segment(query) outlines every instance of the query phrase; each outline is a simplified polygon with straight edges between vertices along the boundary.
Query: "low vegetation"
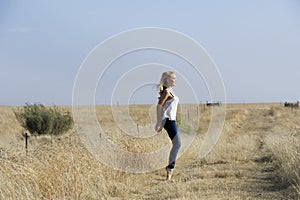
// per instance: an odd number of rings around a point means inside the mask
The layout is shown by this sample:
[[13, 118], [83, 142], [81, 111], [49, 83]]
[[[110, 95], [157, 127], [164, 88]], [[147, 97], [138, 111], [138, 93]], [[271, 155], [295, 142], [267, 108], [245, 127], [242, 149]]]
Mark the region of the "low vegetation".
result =
[[73, 124], [73, 120], [70, 112], [64, 112], [64, 113], [55, 106], [52, 108], [48, 108], [41, 104], [35, 104], [31, 105], [27, 103], [22, 109], [18, 111], [14, 111], [16, 118], [20, 123], [22, 127], [29, 131], [32, 134], [43, 135], [48, 134], [59, 135], [64, 133], [71, 129]]
[[[253, 105], [227, 105], [226, 118], [222, 134], [217, 144], [211, 153], [203, 160], [199, 159], [199, 149], [210, 123], [211, 109], [203, 106], [199, 107], [200, 115], [199, 123], [200, 127], [191, 127], [190, 130], [196, 130], [197, 134], [189, 148], [179, 159], [171, 181], [165, 181], [165, 170], [161, 169], [145, 173], [129, 173], [116, 170], [99, 162], [86, 150], [75, 130], [71, 129], [64, 134], [54, 138], [53, 145], [45, 133], [49, 133], [46, 125], [40, 133], [35, 130], [42, 137], [30, 137], [28, 155], [24, 149], [24, 140], [21, 136], [22, 128], [13, 111], [21, 108], [0, 107], [0, 199], [159, 199], [259, 199], [300, 199], [300, 193], [300, 150], [299, 146], [300, 138], [300, 126], [299, 111], [272, 104], [255, 104]], [[122, 130], [115, 124], [110, 107], [100, 106], [96, 109], [99, 122], [101, 122], [103, 130], [114, 143], [129, 151], [143, 152], [151, 148], [146, 140], [122, 140]], [[144, 105], [130, 110], [130, 115], [134, 121], [141, 120], [138, 116], [148, 113], [151, 106]], [[151, 137], [155, 142], [153, 149], [157, 149], [161, 145], [170, 144], [165, 132]], [[44, 115], [41, 104], [29, 109], [38, 109], [42, 119]], [[144, 131], [141, 126], [148, 123], [145, 121], [138, 121], [141, 127], [140, 132]], [[70, 107], [60, 108], [60, 112], [70, 110]], [[143, 116], [146, 121], [153, 117]], [[184, 124], [185, 115], [181, 115]], [[182, 123], [181, 128], [187, 129]]]

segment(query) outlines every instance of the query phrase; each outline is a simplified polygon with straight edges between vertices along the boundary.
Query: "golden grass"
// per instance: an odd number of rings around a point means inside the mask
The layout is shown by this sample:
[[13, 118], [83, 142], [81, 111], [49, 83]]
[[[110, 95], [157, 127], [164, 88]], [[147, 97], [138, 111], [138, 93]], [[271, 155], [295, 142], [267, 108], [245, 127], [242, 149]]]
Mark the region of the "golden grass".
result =
[[69, 138], [65, 137], [55, 141], [51, 146], [50, 142], [46, 143], [40, 143], [32, 144], [27, 156], [24, 151], [20, 152], [14, 152], [3, 150], [2, 154], [0, 157], [1, 162], [0, 171], [1, 183], [4, 184], [0, 189], [0, 193], [3, 199], [17, 199], [21, 198], [30, 199], [39, 199], [43, 198], [48, 199], [96, 199], [101, 193], [101, 196], [105, 196], [106, 184], [105, 184], [101, 167], [97, 161], [91, 157], [81, 145], [72, 138], [71, 144]]
[[[211, 119], [211, 110], [201, 105], [197, 108], [200, 113], [200, 120], [186, 119], [196, 112], [195, 106], [182, 107], [179, 111], [180, 123], [180, 130], [196, 134], [191, 146], [179, 159], [171, 181], [165, 181], [165, 171], [161, 169], [145, 173], [131, 173], [115, 170], [101, 163], [86, 149], [74, 129], [62, 136], [54, 137], [52, 143], [48, 136], [38, 137], [30, 136], [27, 156], [24, 147], [24, 140], [21, 135], [24, 130], [17, 124], [12, 111], [13, 107], [0, 107], [0, 139], [0, 199], [280, 199], [287, 198], [294, 199], [300, 196], [299, 161], [300, 124], [299, 111], [282, 107], [278, 104], [253, 104], [251, 105], [227, 105], [226, 118], [222, 134], [217, 144], [211, 153], [203, 160], [199, 160], [199, 150]], [[171, 143], [164, 131], [149, 138], [135, 138], [125, 134], [130, 130], [137, 129], [137, 123], [141, 135], [152, 134], [153, 130], [148, 127], [148, 121], [153, 121], [153, 106], [149, 105], [140, 106], [120, 107], [116, 108], [125, 124], [122, 130], [116, 123], [111, 108], [107, 106], [100, 106], [96, 108], [98, 121], [109, 138], [122, 149], [131, 152], [151, 152]], [[280, 184], [274, 183], [273, 178], [278, 176]], [[132, 127], [128, 125], [129, 121], [134, 122]], [[63, 109], [71, 110], [70, 106]], [[127, 162], [135, 162], [134, 159]], [[149, 160], [149, 165], [153, 161]]]
[[300, 150], [299, 143], [300, 145], [300, 140], [299, 136], [290, 135], [286, 134], [288, 135], [277, 135], [273, 136], [267, 135], [266, 140], [268, 146], [272, 152], [274, 156], [274, 157], [278, 162], [280, 169], [280, 176], [283, 183], [283, 184], [287, 185], [291, 185], [294, 187], [298, 194], [300, 194]]

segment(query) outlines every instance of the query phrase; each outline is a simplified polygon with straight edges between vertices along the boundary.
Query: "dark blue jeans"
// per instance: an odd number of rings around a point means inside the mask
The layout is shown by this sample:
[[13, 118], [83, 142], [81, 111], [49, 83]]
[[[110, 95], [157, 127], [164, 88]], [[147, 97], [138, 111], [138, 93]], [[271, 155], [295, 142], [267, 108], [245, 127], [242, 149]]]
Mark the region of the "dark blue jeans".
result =
[[170, 169], [174, 169], [178, 152], [181, 146], [181, 141], [180, 136], [178, 132], [178, 128], [177, 127], [176, 122], [177, 121], [173, 120], [166, 119], [166, 121], [164, 127], [164, 128], [167, 132], [169, 136], [169, 137], [172, 141], [172, 148], [169, 155], [169, 163], [167, 167]]

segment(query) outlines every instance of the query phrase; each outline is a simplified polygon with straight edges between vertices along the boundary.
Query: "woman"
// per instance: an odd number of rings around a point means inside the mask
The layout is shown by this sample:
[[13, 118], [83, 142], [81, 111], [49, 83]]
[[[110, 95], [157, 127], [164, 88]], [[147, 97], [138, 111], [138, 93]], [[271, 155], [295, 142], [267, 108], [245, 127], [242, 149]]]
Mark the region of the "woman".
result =
[[155, 131], [160, 132], [163, 128], [168, 132], [169, 137], [172, 141], [172, 148], [169, 155], [169, 162], [166, 168], [167, 176], [167, 180], [171, 179], [173, 168], [174, 170], [177, 155], [181, 145], [181, 140], [178, 131], [176, 123], [176, 116], [179, 99], [173, 92], [172, 89], [176, 84], [176, 77], [175, 73], [171, 71], [167, 71], [162, 74], [160, 83], [158, 85], [160, 97], [157, 106], [157, 122], [155, 127]]

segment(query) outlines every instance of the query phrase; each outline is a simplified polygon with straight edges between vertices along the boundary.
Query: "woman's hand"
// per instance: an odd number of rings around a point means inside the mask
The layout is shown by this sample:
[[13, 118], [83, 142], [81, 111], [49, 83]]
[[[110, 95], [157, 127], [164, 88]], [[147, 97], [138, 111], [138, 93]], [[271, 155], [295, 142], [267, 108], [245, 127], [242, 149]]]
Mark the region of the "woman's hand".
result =
[[157, 123], [155, 127], [155, 131], [157, 132], [161, 132], [163, 127], [162, 128], [162, 124], [161, 123]]

